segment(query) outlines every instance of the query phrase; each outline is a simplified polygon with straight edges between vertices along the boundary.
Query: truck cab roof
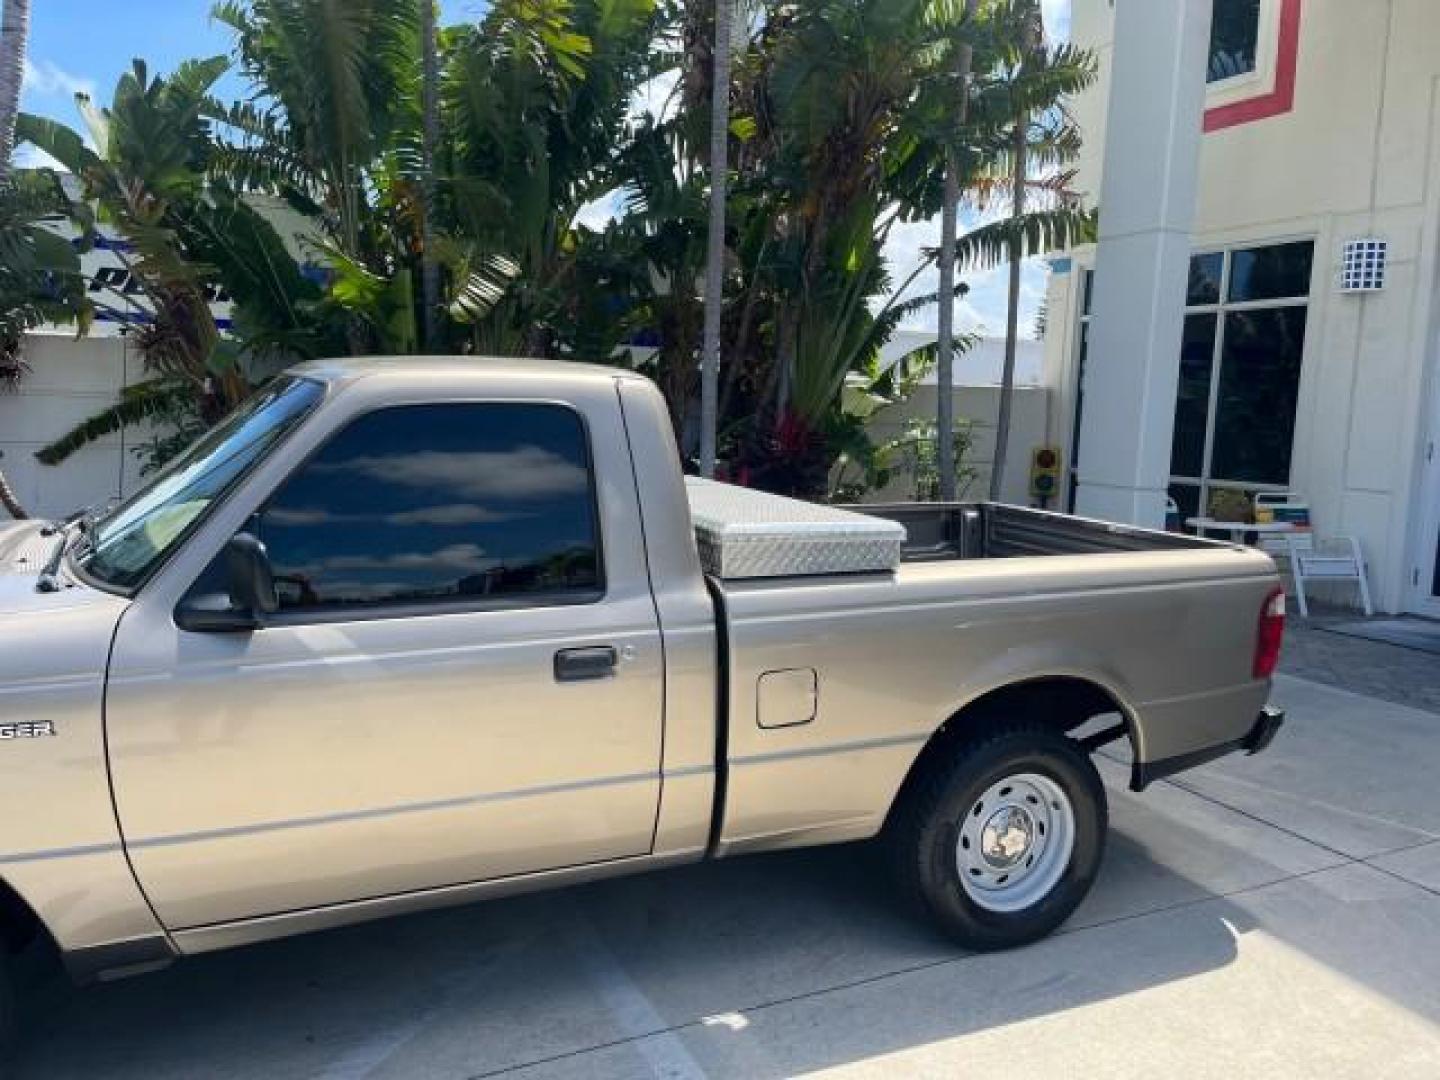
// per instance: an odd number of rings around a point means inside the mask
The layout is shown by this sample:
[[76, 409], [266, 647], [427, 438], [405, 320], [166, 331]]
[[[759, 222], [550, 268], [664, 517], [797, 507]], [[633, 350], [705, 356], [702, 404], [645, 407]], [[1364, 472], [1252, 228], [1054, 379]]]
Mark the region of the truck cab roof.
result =
[[478, 356], [393, 356], [384, 357], [340, 358], [311, 361], [291, 369], [291, 374], [338, 385], [373, 379], [384, 380], [399, 386], [420, 386], [439, 379], [448, 382], [471, 379], [493, 385], [496, 379], [535, 380], [562, 380], [570, 385], [639, 377], [621, 368], [562, 360], [482, 357]]

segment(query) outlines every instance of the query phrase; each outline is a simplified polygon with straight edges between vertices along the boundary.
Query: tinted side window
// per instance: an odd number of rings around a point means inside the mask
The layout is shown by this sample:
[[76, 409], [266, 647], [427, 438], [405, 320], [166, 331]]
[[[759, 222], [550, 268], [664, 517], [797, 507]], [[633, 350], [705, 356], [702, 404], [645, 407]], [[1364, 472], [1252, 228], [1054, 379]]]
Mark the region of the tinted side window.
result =
[[569, 594], [580, 597], [599, 593], [601, 574], [592, 473], [584, 428], [576, 414], [558, 405], [456, 404], [396, 407], [361, 417], [340, 433], [279, 490], [260, 518], [259, 529], [274, 566], [283, 610]]

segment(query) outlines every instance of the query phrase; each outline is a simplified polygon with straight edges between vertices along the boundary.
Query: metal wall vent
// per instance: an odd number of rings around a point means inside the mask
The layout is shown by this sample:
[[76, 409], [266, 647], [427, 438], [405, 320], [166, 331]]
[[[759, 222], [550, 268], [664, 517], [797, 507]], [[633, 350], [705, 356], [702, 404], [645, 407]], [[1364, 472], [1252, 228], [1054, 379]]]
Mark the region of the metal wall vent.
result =
[[1388, 241], [1376, 238], [1362, 238], [1346, 242], [1344, 249], [1341, 279], [1341, 291], [1347, 293], [1360, 293], [1381, 291], [1385, 286], [1388, 255]]

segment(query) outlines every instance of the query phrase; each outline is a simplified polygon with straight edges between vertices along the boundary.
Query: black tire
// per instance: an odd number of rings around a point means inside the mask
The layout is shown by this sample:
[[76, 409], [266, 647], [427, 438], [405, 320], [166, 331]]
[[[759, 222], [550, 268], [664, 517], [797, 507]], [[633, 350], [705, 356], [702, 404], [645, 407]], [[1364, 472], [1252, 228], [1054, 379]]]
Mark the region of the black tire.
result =
[[0, 1080], [13, 1074], [19, 1030], [18, 1003], [15, 991], [13, 959], [3, 941], [0, 941]]
[[[902, 886], [925, 908], [946, 934], [967, 949], [986, 951], [1022, 946], [1048, 935], [1074, 912], [1093, 884], [1102, 858], [1108, 825], [1108, 807], [1103, 784], [1087, 752], [1074, 741], [1040, 724], [1016, 722], [991, 727], [931, 763], [916, 780], [893, 819], [889, 839]], [[962, 881], [961, 843], [973, 848], [961, 828], [970, 818], [985, 819], [980, 805], [1004, 779], [1021, 775], [1040, 776], [1068, 799], [1070, 812], [1062, 821], [1070, 836], [1068, 861], [1057, 842], [1046, 877], [1058, 875], [1051, 886], [1036, 878], [1030, 886], [1046, 890], [1018, 910], [996, 910], [990, 893], [982, 905]], [[1026, 817], [1029, 827], [1016, 835], [1044, 834], [1043, 824]]]

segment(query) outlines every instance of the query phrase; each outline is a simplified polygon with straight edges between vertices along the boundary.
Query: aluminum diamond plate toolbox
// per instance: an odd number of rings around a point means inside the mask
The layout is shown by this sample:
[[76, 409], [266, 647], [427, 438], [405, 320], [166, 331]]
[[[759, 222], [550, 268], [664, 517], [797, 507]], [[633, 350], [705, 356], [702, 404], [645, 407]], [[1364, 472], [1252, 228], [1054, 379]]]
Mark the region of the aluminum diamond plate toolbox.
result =
[[906, 531], [902, 525], [852, 512], [696, 478], [687, 478], [687, 492], [704, 572], [726, 580], [891, 571], [899, 567]]

